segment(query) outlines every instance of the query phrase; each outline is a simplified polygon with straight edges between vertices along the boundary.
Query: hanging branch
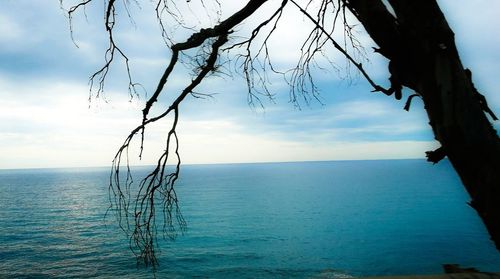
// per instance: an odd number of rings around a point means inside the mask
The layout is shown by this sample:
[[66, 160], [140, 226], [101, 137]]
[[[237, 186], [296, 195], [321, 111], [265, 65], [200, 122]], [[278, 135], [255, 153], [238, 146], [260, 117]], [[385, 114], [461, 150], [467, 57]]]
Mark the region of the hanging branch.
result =
[[[155, 246], [158, 228], [156, 216], [157, 207], [160, 203], [163, 215], [162, 230], [165, 237], [175, 238], [175, 220], [182, 230], [185, 226], [185, 222], [179, 209], [177, 196], [174, 187], [180, 172], [179, 142], [176, 131], [179, 114], [179, 105], [205, 78], [208, 74], [216, 69], [215, 65], [222, 45], [226, 43], [233, 27], [253, 13], [264, 1], [249, 1], [246, 6], [232, 16], [212, 28], [204, 29], [192, 34], [185, 42], [178, 43], [171, 46], [172, 55], [170, 61], [161, 78], [155, 91], [146, 103], [143, 113], [142, 123], [131, 132], [122, 145], [115, 156], [110, 177], [110, 192], [113, 196], [112, 203], [118, 210], [118, 220], [126, 232], [131, 232], [130, 244], [139, 261], [147, 265], [157, 265]], [[154, 170], [141, 181], [136, 194], [131, 198], [131, 176], [128, 158], [128, 150], [131, 142], [137, 133], [141, 132], [141, 147], [140, 156], [142, 156], [145, 127], [172, 114], [174, 118], [167, 136], [166, 148], [159, 158]], [[180, 53], [185, 50], [197, 48], [213, 38], [216, 38], [210, 43], [211, 51], [206, 56], [205, 63], [198, 68], [198, 74], [171, 104], [167, 110], [156, 116], [149, 118], [150, 110], [160, 95], [178, 61]], [[175, 170], [167, 172], [167, 164], [171, 158], [170, 149], [174, 149]], [[126, 160], [126, 174], [125, 183], [121, 183], [120, 169], [123, 164], [122, 160]], [[133, 219], [133, 223], [131, 225], [129, 219]], [[134, 205], [132, 210], [130, 204]]]
[[[104, 92], [106, 78], [117, 55], [123, 59], [125, 65], [128, 81], [128, 91], [130, 98], [138, 96], [137, 87], [141, 86], [140, 84], [133, 81], [128, 57], [115, 41], [113, 32], [116, 22], [116, 9], [115, 4], [116, 0], [105, 0], [105, 19], [104, 21], [105, 29], [108, 35], [108, 47], [105, 52], [104, 65], [97, 71], [90, 76], [89, 81], [89, 102], [91, 102], [94, 97], [99, 98]], [[71, 7], [67, 11], [71, 37], [76, 46], [78, 46], [74, 39], [74, 35], [72, 19], [74, 13], [81, 9], [84, 9], [91, 4], [95, 0], [85, 0]], [[131, 18], [128, 7], [128, 0], [123, 1], [123, 2], [129, 18]], [[61, 7], [63, 7], [64, 0], [60, 0]], [[96, 86], [97, 90], [93, 90]]]
[[[320, 42], [321, 38], [321, 35], [325, 35], [335, 48], [345, 56], [352, 65], [354, 65], [374, 89], [372, 92], [381, 92], [387, 95], [391, 94], [388, 90], [375, 83], [364, 69], [362, 63], [356, 61], [332, 36], [333, 29], [330, 33], [324, 27], [324, 16], [319, 19], [323, 21], [323, 25], [309, 13], [293, 0], [289, 1], [296, 6], [302, 14], [303, 14], [315, 25], [315, 29], [311, 32], [309, 38], [312, 38], [310, 45], [316, 42], [316, 47], [312, 51], [308, 51], [303, 54], [299, 62], [307, 67], [314, 56], [315, 53], [321, 51], [324, 44]], [[299, 71], [305, 67], [297, 67], [297, 70], [294, 72], [292, 80], [292, 91], [296, 83], [302, 83], [303, 85], [304, 75], [311, 82], [314, 91], [315, 89], [311, 74], [309, 70]], [[347, 24], [344, 20], [344, 26]], [[339, 6], [337, 10], [341, 10]], [[352, 37], [352, 35], [348, 35], [348, 37]]]
[[[283, 13], [284, 8], [288, 2], [288, 0], [283, 0], [281, 4], [270, 17], [262, 21], [258, 26], [253, 29], [249, 38], [234, 44], [224, 50], [227, 51], [237, 48], [242, 48], [244, 53], [236, 55], [236, 62], [241, 68], [243, 72], [242, 75], [247, 85], [247, 101], [250, 106], [255, 106], [256, 103], [263, 107], [263, 103], [260, 99], [259, 95], [267, 97], [271, 100], [273, 100], [273, 95], [268, 87], [269, 81], [267, 67], [274, 73], [283, 75], [285, 74], [275, 69], [270, 59], [268, 48], [268, 42], [276, 29]], [[271, 24], [270, 30], [266, 34], [262, 42], [255, 53], [252, 51], [252, 47], [256, 39], [261, 33], [262, 29]], [[258, 58], [262, 55], [264, 56], [263, 61]]]
[[[185, 222], [180, 212], [174, 185], [179, 176], [181, 162], [179, 152], [179, 142], [176, 131], [179, 115], [179, 105], [210, 72], [214, 70], [220, 47], [227, 42], [227, 34], [222, 34], [212, 44], [212, 49], [205, 61], [198, 74], [187, 87], [183, 90], [166, 111], [157, 116], [146, 120], [132, 131], [126, 139], [115, 156], [112, 166], [112, 172], [110, 178], [110, 193], [114, 195], [113, 204], [119, 209], [123, 209], [118, 211], [120, 225], [124, 228], [126, 232], [131, 232], [131, 247], [138, 259], [147, 265], [156, 265], [155, 246], [158, 227], [156, 221], [156, 213], [157, 203], [162, 204], [163, 220], [163, 235], [171, 238], [175, 237], [175, 219], [181, 228], [185, 227]], [[128, 149], [134, 136], [150, 124], [162, 119], [172, 113], [174, 118], [167, 136], [166, 148], [158, 159], [155, 169], [141, 181], [135, 198], [130, 199], [131, 176], [128, 161]], [[125, 157], [127, 172], [125, 184], [121, 184], [120, 170]], [[170, 152], [173, 147], [174, 153], [175, 169], [171, 172], [167, 172], [167, 164], [172, 157]], [[128, 221], [131, 216], [133, 220], [133, 227]], [[130, 210], [130, 203], [134, 204], [134, 210]]]

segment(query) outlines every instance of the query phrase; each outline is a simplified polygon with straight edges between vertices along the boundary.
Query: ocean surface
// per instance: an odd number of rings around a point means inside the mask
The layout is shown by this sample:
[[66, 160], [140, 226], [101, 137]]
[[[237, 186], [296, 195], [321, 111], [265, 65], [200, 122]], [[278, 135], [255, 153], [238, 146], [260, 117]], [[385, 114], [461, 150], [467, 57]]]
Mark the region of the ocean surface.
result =
[[128, 239], [118, 227], [113, 217], [103, 218], [109, 205], [108, 192], [109, 168], [4, 170], [0, 170], [0, 278], [84, 278], [88, 277], [117, 278], [206, 278], [347, 278], [360, 276], [442, 273], [442, 264], [453, 263], [475, 267], [483, 271], [500, 271], [500, 253], [494, 248], [481, 221], [467, 204], [468, 198], [457, 176], [446, 161], [433, 166], [422, 160], [388, 160], [384, 161], [355, 161], [206, 165], [183, 165], [177, 189], [183, 215], [188, 225], [187, 230], [173, 241], [160, 239], [159, 267], [155, 270], [138, 265], [128, 246]]

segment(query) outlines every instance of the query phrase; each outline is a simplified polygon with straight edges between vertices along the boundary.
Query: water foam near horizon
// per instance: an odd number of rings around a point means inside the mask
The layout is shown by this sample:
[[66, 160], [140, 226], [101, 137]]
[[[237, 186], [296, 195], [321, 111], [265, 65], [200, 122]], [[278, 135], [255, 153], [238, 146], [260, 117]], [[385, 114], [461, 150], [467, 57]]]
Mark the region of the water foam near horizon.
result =
[[[158, 277], [177, 278], [347, 278], [356, 276], [421, 274], [442, 273], [441, 264], [456, 263], [486, 271], [500, 271], [500, 254], [491, 242], [483, 225], [473, 210], [466, 205], [468, 198], [457, 176], [447, 161], [434, 166], [422, 160], [388, 160], [379, 161], [314, 162], [183, 166], [177, 189], [183, 215], [188, 223], [188, 230], [174, 241], [160, 240]], [[56, 277], [151, 278], [151, 270], [136, 266], [135, 258], [128, 247], [128, 240], [112, 218], [103, 219], [108, 206], [108, 168], [79, 169], [0, 170], [0, 277]]]

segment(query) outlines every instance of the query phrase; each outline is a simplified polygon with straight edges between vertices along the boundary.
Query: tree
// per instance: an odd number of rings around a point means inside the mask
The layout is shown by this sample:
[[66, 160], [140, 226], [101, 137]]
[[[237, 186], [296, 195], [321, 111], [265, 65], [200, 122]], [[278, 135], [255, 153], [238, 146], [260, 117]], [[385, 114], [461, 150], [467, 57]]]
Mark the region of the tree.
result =
[[[185, 27], [176, 0], [156, 0], [156, 17], [171, 56], [156, 89], [146, 102], [141, 123], [131, 131], [114, 158], [109, 186], [112, 205], [116, 208], [121, 228], [130, 233], [132, 249], [142, 262], [156, 265], [155, 248], [156, 233], [161, 222], [167, 236], [173, 237], [177, 225], [183, 228], [185, 223], [180, 212], [174, 186], [179, 176], [181, 162], [176, 129], [179, 118], [179, 107], [187, 96], [205, 97], [194, 89], [209, 76], [221, 70], [221, 54], [228, 53], [241, 62], [240, 69], [248, 87], [248, 100], [250, 104], [259, 104], [259, 97], [271, 95], [266, 82], [267, 73], [283, 75], [289, 84], [292, 102], [303, 96], [316, 97], [313, 69], [317, 56], [323, 55], [326, 46], [333, 46], [357, 69], [373, 88], [373, 92], [379, 92], [401, 100], [404, 86], [416, 92], [407, 99], [405, 109], [409, 110], [413, 97], [422, 98], [435, 138], [442, 144], [439, 149], [427, 152], [428, 161], [436, 163], [447, 156], [471, 197], [470, 205], [478, 212], [496, 245], [500, 248], [500, 147], [500, 140], [485, 114], [497, 121], [495, 114], [490, 110], [484, 97], [474, 88], [471, 71], [462, 65], [454, 40], [454, 34], [435, 0], [412, 1], [408, 0], [313, 0], [307, 1], [281, 0], [269, 17], [256, 24], [247, 38], [242, 39], [235, 36], [237, 26], [248, 22], [251, 15], [264, 8], [264, 4], [278, 1], [250, 0], [238, 11], [208, 28], [193, 31], [185, 41], [174, 42], [167, 30], [167, 18]], [[301, 47], [301, 55], [295, 67], [286, 72], [275, 69], [268, 53], [268, 40], [276, 29], [285, 8], [299, 10], [312, 24], [312, 30]], [[129, 198], [133, 188], [128, 159], [128, 150], [133, 139], [140, 136], [140, 157], [142, 153], [146, 128], [152, 123], [169, 117], [173, 118], [166, 139], [167, 145], [164, 152], [159, 156], [155, 169], [140, 182], [133, 197]], [[125, 61], [129, 82], [129, 93], [133, 95], [139, 85], [132, 80], [127, 57], [114, 40], [117, 11], [121, 9], [128, 11], [129, 1], [105, 0], [105, 27], [109, 40], [105, 63], [91, 78], [91, 90], [97, 95], [103, 92], [105, 80], [111, 65], [119, 57]], [[390, 88], [386, 89], [374, 82], [356, 58], [361, 47], [352, 32], [352, 15], [360, 22], [368, 34], [378, 46], [374, 50], [388, 60]], [[184, 61], [180, 57], [187, 58], [194, 73], [191, 80], [163, 112], [151, 116], [151, 111], [176, 67]], [[68, 10], [70, 22], [74, 14], [97, 0], [80, 0]], [[342, 26], [345, 40], [339, 43], [332, 35], [336, 26]], [[164, 211], [163, 220], [157, 221], [156, 210]], [[172, 171], [166, 164], [172, 160], [174, 164]], [[213, 0], [216, 6], [222, 6], [218, 0]], [[203, 6], [209, 1], [200, 0]]]

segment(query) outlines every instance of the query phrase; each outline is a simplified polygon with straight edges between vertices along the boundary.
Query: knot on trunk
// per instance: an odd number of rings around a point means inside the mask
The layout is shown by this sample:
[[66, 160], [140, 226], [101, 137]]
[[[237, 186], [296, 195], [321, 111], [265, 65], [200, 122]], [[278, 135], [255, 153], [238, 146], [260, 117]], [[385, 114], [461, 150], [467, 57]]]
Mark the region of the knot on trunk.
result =
[[439, 147], [439, 148], [433, 151], [428, 151], [424, 153], [426, 153], [427, 161], [432, 163], [435, 164], [442, 160], [446, 155], [446, 153], [443, 147]]

